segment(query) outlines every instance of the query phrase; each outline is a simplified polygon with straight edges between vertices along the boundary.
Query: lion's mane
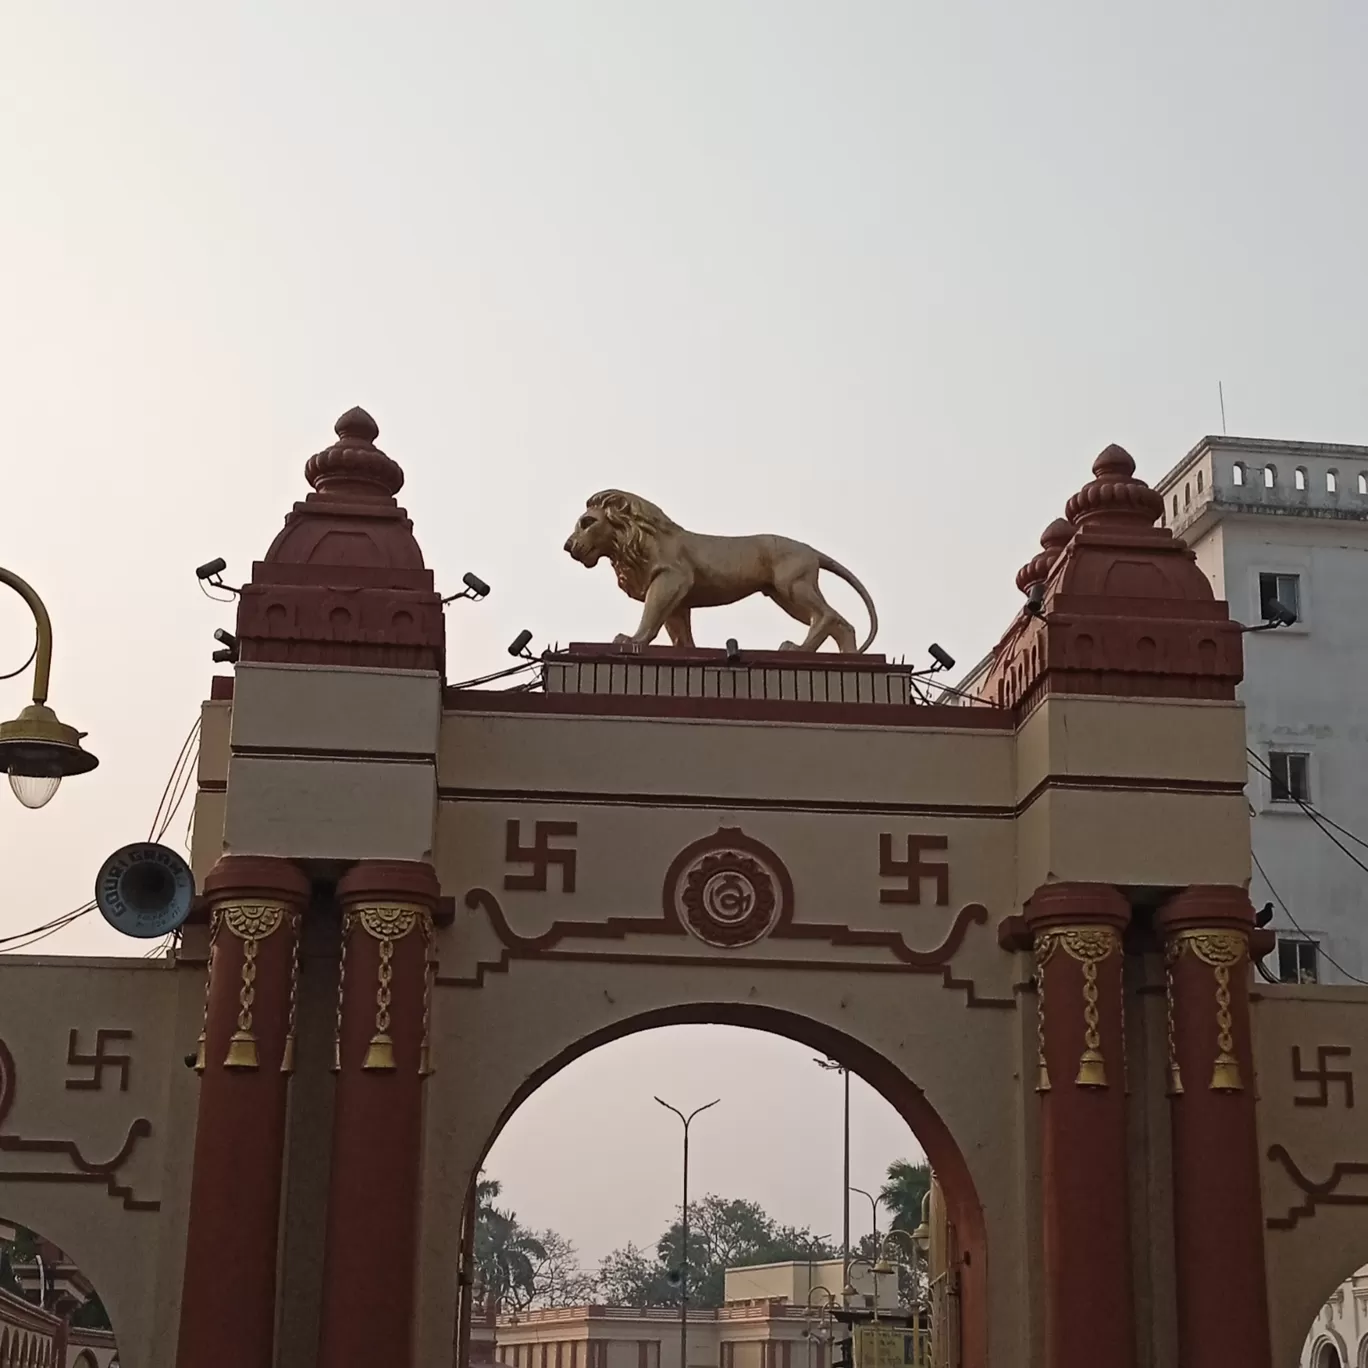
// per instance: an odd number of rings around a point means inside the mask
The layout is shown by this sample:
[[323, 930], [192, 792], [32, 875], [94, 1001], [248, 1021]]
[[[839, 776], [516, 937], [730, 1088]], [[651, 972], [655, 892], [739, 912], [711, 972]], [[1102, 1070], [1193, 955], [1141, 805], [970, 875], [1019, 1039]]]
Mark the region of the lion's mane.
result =
[[644, 596], [647, 580], [646, 573], [653, 565], [655, 544], [659, 536], [684, 530], [653, 503], [631, 492], [609, 489], [594, 494], [586, 502], [586, 508], [600, 510], [614, 533], [614, 545], [608, 556], [621, 588], [632, 597], [639, 599]]

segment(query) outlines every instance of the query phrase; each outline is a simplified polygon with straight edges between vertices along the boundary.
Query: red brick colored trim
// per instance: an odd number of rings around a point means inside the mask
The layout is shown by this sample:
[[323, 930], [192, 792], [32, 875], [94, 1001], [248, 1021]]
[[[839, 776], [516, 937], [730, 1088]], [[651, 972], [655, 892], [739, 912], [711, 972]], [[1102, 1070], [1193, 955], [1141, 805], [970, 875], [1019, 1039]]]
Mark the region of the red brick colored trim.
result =
[[504, 691], [448, 688], [444, 692], [443, 708], [453, 712], [528, 713], [547, 715], [696, 719], [782, 722], [833, 727], [845, 726], [969, 730], [1013, 731], [1017, 716], [1010, 710], [984, 706], [907, 705], [864, 703], [812, 703], [796, 701], [592, 694], [541, 694]]

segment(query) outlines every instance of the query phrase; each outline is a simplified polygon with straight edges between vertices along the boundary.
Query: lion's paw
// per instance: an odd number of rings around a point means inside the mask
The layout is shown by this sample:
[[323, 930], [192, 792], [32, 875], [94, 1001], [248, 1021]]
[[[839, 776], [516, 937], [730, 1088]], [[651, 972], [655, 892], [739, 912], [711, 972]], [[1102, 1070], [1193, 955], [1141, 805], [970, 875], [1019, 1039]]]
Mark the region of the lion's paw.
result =
[[782, 651], [796, 651], [801, 649], [798, 643], [789, 640], [785, 640], [780, 645], [779, 649]]

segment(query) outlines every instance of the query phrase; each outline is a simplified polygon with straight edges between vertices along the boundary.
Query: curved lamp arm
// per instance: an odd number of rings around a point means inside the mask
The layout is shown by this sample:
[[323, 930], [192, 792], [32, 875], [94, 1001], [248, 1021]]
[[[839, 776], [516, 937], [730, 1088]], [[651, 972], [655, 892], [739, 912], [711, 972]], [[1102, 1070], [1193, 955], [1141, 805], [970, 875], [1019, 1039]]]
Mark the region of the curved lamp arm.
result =
[[46, 704], [49, 687], [52, 647], [52, 630], [49, 614], [41, 598], [29, 584], [17, 575], [0, 566], [0, 583], [9, 586], [26, 602], [35, 620], [37, 639], [32, 699], [35, 704]]

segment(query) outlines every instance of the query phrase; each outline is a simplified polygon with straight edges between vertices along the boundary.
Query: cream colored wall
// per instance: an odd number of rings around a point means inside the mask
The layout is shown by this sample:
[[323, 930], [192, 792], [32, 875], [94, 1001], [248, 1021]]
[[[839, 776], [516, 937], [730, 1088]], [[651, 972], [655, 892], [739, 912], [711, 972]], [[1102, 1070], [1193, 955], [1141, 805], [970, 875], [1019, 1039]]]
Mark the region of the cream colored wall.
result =
[[1182, 886], [1193, 883], [1246, 884], [1249, 877], [1248, 813], [1244, 794], [1194, 791], [1203, 783], [1243, 786], [1246, 775], [1244, 716], [1240, 704], [1182, 700], [1121, 700], [1079, 696], [1048, 699], [1025, 718], [1019, 736], [1014, 801], [1021, 805], [1049, 779], [1058, 783], [1025, 808], [1017, 824], [1019, 860], [1018, 897], [1023, 900], [1044, 882], [1074, 880], [1146, 887]]
[[441, 683], [436, 673], [258, 664], [237, 666], [232, 711], [227, 801], [223, 821], [223, 852], [313, 860], [397, 859], [423, 861], [432, 857], [436, 749]]
[[[194, 1049], [202, 1011], [203, 977], [162, 960], [0, 957], [0, 1003], [4, 1004], [3, 1037], [15, 1062], [15, 1101], [2, 1127], [5, 1137], [72, 1142], [86, 1161], [104, 1165], [121, 1153], [134, 1122], [144, 1118], [152, 1127], [105, 1182], [69, 1181], [79, 1170], [70, 1153], [0, 1150], [0, 1214], [44, 1235], [65, 1250], [94, 1284], [107, 1308], [119, 1342], [122, 1368], [158, 1368], [174, 1359], [197, 1086], [196, 1075], [185, 1067], [181, 1057]], [[66, 1080], [91, 1077], [91, 1068], [67, 1066], [69, 1031], [78, 1031], [78, 1053], [94, 1053], [99, 1028], [132, 1031], [131, 1040], [106, 1041], [106, 1053], [129, 1056], [128, 1090], [121, 1091], [118, 1070], [106, 1065], [100, 1090], [70, 1090]], [[136, 1200], [160, 1202], [157, 1211], [128, 1210], [120, 1194], [127, 1188]]]
[[[1263, 1192], [1266, 1219], [1285, 1220], [1308, 1202], [1307, 1195], [1269, 1151], [1280, 1145], [1307, 1181], [1330, 1184], [1338, 1165], [1349, 1165], [1326, 1193], [1335, 1200], [1317, 1202], [1312, 1213], [1299, 1215], [1292, 1229], [1265, 1229], [1265, 1240], [1275, 1363], [1295, 1364], [1313, 1320], [1335, 1288], [1368, 1260], [1368, 1147], [1358, 1113], [1368, 1100], [1368, 1081], [1363, 1066], [1368, 1057], [1368, 988], [1319, 987], [1261, 985], [1253, 1005], [1254, 1042], [1259, 1094], [1260, 1147], [1263, 1158]], [[1353, 1075], [1355, 1107], [1347, 1107], [1348, 1094], [1342, 1082], [1326, 1082], [1326, 1106], [1297, 1105], [1296, 1098], [1319, 1099], [1319, 1083], [1293, 1077], [1293, 1049], [1299, 1049], [1302, 1072], [1319, 1073], [1321, 1046], [1348, 1048], [1349, 1055], [1326, 1058], [1328, 1069]]]

